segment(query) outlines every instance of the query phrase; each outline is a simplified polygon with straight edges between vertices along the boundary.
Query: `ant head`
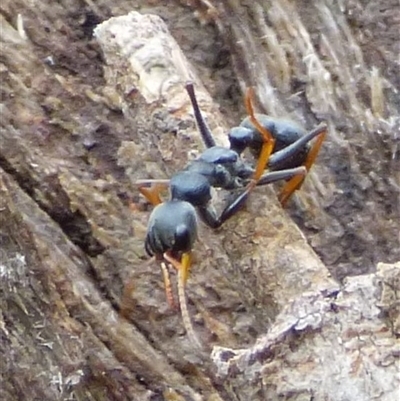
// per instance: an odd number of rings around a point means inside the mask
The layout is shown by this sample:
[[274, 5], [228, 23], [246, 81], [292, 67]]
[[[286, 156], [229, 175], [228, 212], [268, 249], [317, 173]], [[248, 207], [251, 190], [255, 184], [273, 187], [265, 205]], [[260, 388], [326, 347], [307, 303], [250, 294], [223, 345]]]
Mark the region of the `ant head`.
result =
[[148, 224], [145, 242], [145, 250], [149, 255], [158, 257], [168, 251], [172, 251], [175, 253], [190, 251], [197, 237], [197, 217], [195, 208], [190, 203], [180, 200], [173, 199], [162, 203], [155, 207], [150, 216]]
[[204, 206], [211, 200], [211, 186], [206, 177], [198, 173], [190, 171], [182, 171], [171, 177], [170, 184], [170, 189], [171, 199], [185, 201], [190, 203], [194, 206]]
[[230, 145], [230, 149], [234, 151], [239, 155], [250, 145], [253, 140], [253, 132], [250, 128], [239, 126], [241, 127], [235, 127], [230, 130], [228, 134]]

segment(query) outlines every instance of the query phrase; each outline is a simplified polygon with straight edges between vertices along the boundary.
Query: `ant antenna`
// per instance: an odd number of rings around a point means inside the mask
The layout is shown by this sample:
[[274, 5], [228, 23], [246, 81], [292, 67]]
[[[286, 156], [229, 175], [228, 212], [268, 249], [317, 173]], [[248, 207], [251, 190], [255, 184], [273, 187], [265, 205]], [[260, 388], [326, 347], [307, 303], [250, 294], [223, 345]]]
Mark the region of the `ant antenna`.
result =
[[212, 148], [210, 147], [216, 146], [216, 143], [209, 128], [204, 119], [201, 113], [197, 100], [195, 93], [193, 82], [190, 81], [186, 83], [185, 88], [190, 98], [192, 105], [197, 125], [203, 140], [203, 141], [207, 148]]

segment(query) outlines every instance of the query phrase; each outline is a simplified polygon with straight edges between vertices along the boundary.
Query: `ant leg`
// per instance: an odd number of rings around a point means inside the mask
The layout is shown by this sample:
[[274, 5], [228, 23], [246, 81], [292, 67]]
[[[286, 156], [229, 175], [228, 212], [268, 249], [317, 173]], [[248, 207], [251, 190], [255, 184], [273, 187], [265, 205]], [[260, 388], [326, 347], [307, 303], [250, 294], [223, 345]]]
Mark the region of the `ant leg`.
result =
[[[139, 186], [139, 190], [142, 194], [151, 204], [155, 206], [162, 203], [160, 196], [160, 192], [168, 188], [169, 184], [169, 180], [158, 179], [160, 180], [148, 179], [150, 180], [138, 180], [135, 184]], [[152, 186], [149, 188], [145, 187], [149, 184]]]
[[257, 183], [257, 186], [267, 185], [274, 182], [281, 180], [287, 180], [296, 177], [303, 177], [307, 174], [307, 170], [305, 166], [301, 166], [299, 167], [293, 168], [275, 171], [265, 173], [259, 180]]
[[[262, 176], [274, 147], [275, 140], [269, 130], [264, 127], [260, 124], [255, 116], [252, 102], [253, 96], [253, 92], [252, 88], [248, 88], [245, 98], [245, 103], [246, 109], [252, 123], [263, 137], [263, 144], [253, 176], [250, 182], [247, 186], [244, 192], [225, 208], [219, 218], [216, 217], [214, 212], [208, 205], [204, 207], [198, 207], [198, 211], [204, 221], [212, 228], [218, 228], [227, 220], [235, 214], [245, 203], [250, 193], [255, 187]], [[264, 176], [264, 184], [282, 179], [280, 174], [273, 176]], [[283, 173], [285, 179], [293, 176], [293, 171], [287, 174]]]
[[191, 252], [183, 253], [181, 260], [182, 261], [179, 261], [173, 257], [169, 251], [168, 251], [163, 254], [165, 260], [171, 264], [178, 272], [182, 271], [182, 277], [184, 278], [184, 282], [186, 283], [191, 265], [191, 261], [192, 257]]
[[327, 127], [326, 125], [319, 128], [323, 131], [320, 132], [319, 136], [310, 150], [307, 156], [307, 158], [304, 164], [306, 168], [308, 172], [314, 163], [319, 152], [323, 142], [325, 139], [327, 132]]
[[169, 184], [170, 180], [168, 179], [140, 179], [135, 182], [135, 186], [136, 185], [140, 187], [142, 186], [149, 185], [157, 184], [164, 185], [166, 188]]
[[[302, 180], [307, 172], [306, 168], [304, 166], [300, 166], [300, 167], [289, 169], [265, 173], [260, 178], [256, 183], [256, 185], [265, 185], [281, 180], [294, 179], [298, 178]], [[231, 203], [224, 209], [219, 220], [220, 225], [222, 224], [231, 217], [238, 211], [242, 208], [247, 200], [248, 196], [252, 189], [252, 187], [249, 187], [241, 194]]]
[[209, 128], [204, 119], [199, 107], [195, 93], [193, 82], [186, 82], [185, 88], [190, 98], [195, 117], [197, 125], [204, 143], [207, 148], [210, 148], [216, 145], [215, 141]]
[[[227, 205], [221, 214], [219, 218], [217, 217], [214, 209], [209, 205], [198, 207], [197, 208], [198, 213], [204, 222], [209, 226], [214, 229], [218, 228], [226, 221], [239, 211], [244, 205], [253, 187], [248, 187], [245, 191], [240, 194], [235, 200]], [[257, 185], [266, 185], [281, 180], [287, 180], [293, 178], [291, 177], [299, 176], [303, 178], [307, 172], [306, 168], [303, 166], [294, 168], [270, 172], [265, 173], [257, 182]]]
[[251, 122], [259, 132], [263, 138], [263, 143], [262, 147], [253, 178], [256, 183], [250, 184], [250, 187], [253, 188], [262, 175], [264, 171], [274, 147], [275, 141], [270, 131], [261, 125], [256, 118], [254, 114], [254, 109], [252, 103], [254, 97], [253, 88], [248, 88], [245, 98], [245, 106]]
[[185, 290], [185, 287], [189, 272], [191, 263], [191, 252], [183, 253], [181, 260], [181, 262], [177, 261], [174, 257], [171, 256], [169, 252], [164, 253], [164, 258], [175, 267], [178, 271], [178, 291], [179, 301], [181, 312], [183, 324], [190, 340], [197, 348], [201, 349], [202, 347], [200, 342], [197, 337], [192, 324], [187, 306]]
[[[219, 228], [223, 223], [219, 217], [218, 219], [216, 212], [214, 208], [211, 204], [208, 204], [204, 206], [199, 206], [197, 207], [197, 211], [203, 222], [209, 226], [210, 228], [215, 229]], [[232, 215], [234, 214], [233, 212]]]
[[[322, 126], [317, 130], [320, 131], [318, 134], [319, 135], [315, 143], [309, 151], [304, 165], [308, 172], [315, 161], [327, 133], [327, 126]], [[297, 176], [289, 180], [285, 185], [281, 191], [279, 196], [279, 200], [282, 206], [285, 206], [287, 202], [293, 193], [300, 188], [305, 178]], [[312, 133], [316, 131], [315, 129]]]
[[310, 159], [311, 164], [307, 167], [308, 171], [315, 159], [323, 140], [325, 137], [327, 130], [326, 124], [321, 124], [317, 126], [317, 127], [288, 146], [276, 152], [271, 155], [268, 161], [268, 166], [270, 169], [279, 168], [279, 164], [290, 158], [294, 157], [299, 151], [303, 150], [304, 146], [313, 139], [318, 136], [322, 136], [322, 139], [318, 138], [321, 142], [316, 149], [313, 148], [309, 153], [314, 153], [311, 160]]

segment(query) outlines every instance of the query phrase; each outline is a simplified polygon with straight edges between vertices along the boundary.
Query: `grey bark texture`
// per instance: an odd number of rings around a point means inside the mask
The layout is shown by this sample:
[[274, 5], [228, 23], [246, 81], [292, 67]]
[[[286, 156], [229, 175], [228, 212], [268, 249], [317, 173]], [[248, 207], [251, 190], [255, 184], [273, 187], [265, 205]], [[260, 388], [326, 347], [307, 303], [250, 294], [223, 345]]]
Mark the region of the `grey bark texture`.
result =
[[[0, 5], [1, 18], [0, 247], [0, 400], [395, 400], [399, 399], [400, 315], [399, 181], [398, 137], [399, 133], [398, 20], [399, 5], [394, 1], [366, 2], [266, 1], [111, 2], [67, 1], [55, 4], [7, 1]], [[134, 181], [143, 178], [167, 178], [203, 150], [184, 85], [186, 79], [194, 80], [200, 106], [219, 144], [226, 145], [226, 132], [245, 116], [241, 93], [250, 85], [256, 89], [258, 110], [276, 116], [293, 118], [309, 129], [322, 120], [329, 124], [329, 135], [312, 173], [284, 211], [277, 201], [274, 187], [255, 189], [246, 208], [215, 232], [202, 225], [187, 289], [190, 315], [204, 350], [196, 351], [185, 332], [179, 313], [168, 308], [158, 264], [149, 264], [143, 248], [147, 220], [151, 209], [139, 195]], [[130, 315], [120, 316], [122, 292], [130, 282]], [[216, 194], [216, 207], [223, 205], [224, 193]]]

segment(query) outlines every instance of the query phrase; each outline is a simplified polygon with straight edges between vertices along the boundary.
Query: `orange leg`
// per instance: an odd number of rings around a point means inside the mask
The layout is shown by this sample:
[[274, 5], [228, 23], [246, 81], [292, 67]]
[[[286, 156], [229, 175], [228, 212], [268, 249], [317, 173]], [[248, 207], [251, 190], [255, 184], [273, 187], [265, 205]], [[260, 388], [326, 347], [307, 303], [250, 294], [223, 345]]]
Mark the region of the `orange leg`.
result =
[[192, 258], [191, 252], [185, 253], [182, 256], [182, 258], [180, 262], [173, 257], [172, 256], [169, 252], [167, 252], [163, 254], [164, 258], [164, 259], [168, 261], [178, 272], [178, 273], [181, 272], [183, 278], [185, 283], [187, 281], [191, 264]]
[[142, 194], [151, 204], [155, 206], [161, 203], [162, 203], [160, 196], [161, 192], [168, 188], [169, 180], [161, 180], [153, 182], [152, 183], [152, 180], [147, 181], [152, 184], [150, 188], [145, 187], [146, 182], [144, 179], [142, 184], [140, 180], [138, 183], [144, 186], [139, 186], [139, 190]]
[[169, 305], [172, 309], [177, 309], [177, 305], [176, 305], [172, 290], [169, 271], [167, 267], [163, 261], [161, 264], [161, 269], [163, 274], [165, 290], [166, 294], [167, 301]]
[[[268, 160], [273, 150], [275, 144], [275, 140], [269, 130], [268, 130], [259, 123], [254, 114], [254, 108], [253, 110], [252, 100], [254, 96], [253, 89], [249, 88], [246, 93], [245, 100], [246, 109], [249, 116], [251, 122], [263, 137], [263, 144], [257, 164], [253, 179], [256, 183], [259, 180], [263, 173], [268, 162]], [[251, 186], [255, 186], [254, 182]]]
[[[304, 181], [305, 177], [301, 176], [295, 176], [287, 182], [281, 191], [279, 196], [279, 200], [282, 206], [285, 206], [287, 202], [291, 196], [295, 191], [299, 189]], [[314, 144], [308, 153], [307, 158], [304, 164], [308, 172], [311, 168], [315, 161], [327, 133], [327, 129], [323, 130], [318, 136]]]
[[235, 200], [224, 209], [220, 217], [218, 226], [228, 219], [233, 216], [246, 201], [250, 193], [256, 186], [262, 177], [275, 144], [275, 140], [269, 130], [264, 127], [259, 123], [254, 114], [254, 110], [252, 104], [253, 92], [251, 88], [249, 88], [246, 93], [245, 100], [246, 109], [252, 123], [263, 137], [263, 144], [257, 163], [256, 169], [250, 182], [246, 187], [245, 191], [240, 194]]
[[189, 272], [191, 263], [191, 252], [185, 253], [183, 254], [180, 262], [171, 256], [169, 252], [164, 253], [164, 257], [172, 266], [178, 270], [178, 288], [179, 304], [181, 312], [183, 324], [190, 340], [197, 348], [201, 349], [202, 345], [198, 339], [193, 327], [190, 317], [188, 309], [186, 300], [185, 287]]

